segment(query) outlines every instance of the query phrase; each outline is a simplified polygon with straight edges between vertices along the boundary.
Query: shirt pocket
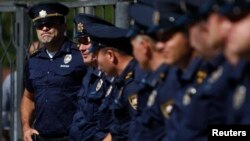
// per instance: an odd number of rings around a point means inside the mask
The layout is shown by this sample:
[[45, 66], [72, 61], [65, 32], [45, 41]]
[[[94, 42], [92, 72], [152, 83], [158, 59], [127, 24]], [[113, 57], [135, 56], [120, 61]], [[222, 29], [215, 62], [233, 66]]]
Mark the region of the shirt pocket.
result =
[[45, 81], [45, 77], [46, 73], [42, 71], [32, 70], [31, 69], [29, 79], [31, 80], [32, 84], [35, 89], [38, 88], [43, 88], [41, 87], [46, 85]]

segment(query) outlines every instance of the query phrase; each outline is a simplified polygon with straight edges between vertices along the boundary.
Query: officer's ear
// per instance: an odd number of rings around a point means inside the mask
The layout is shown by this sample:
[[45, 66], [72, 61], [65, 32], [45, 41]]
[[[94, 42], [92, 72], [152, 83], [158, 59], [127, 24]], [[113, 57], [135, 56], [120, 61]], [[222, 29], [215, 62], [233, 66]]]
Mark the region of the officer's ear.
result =
[[110, 49], [107, 49], [106, 51], [106, 55], [107, 59], [111, 62], [114, 62], [115, 60], [115, 54], [114, 50]]

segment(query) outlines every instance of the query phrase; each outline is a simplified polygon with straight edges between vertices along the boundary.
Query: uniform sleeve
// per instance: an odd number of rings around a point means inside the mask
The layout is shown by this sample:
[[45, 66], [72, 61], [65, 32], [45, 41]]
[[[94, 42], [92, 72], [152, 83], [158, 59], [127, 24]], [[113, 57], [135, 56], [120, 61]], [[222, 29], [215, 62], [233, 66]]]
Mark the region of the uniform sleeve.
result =
[[24, 74], [24, 86], [29, 92], [34, 93], [34, 90], [31, 79], [30, 78], [30, 72], [28, 68], [29, 68], [29, 62], [28, 62], [25, 67]]

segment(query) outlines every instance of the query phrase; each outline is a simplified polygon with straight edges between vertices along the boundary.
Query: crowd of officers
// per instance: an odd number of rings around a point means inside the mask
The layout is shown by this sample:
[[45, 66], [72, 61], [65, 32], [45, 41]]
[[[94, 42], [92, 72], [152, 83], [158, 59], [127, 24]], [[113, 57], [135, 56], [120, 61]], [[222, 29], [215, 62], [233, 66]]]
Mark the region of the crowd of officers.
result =
[[63, 35], [66, 30], [65, 17], [68, 12], [68, 8], [60, 3], [40, 3], [31, 7], [29, 11], [29, 15], [33, 21], [41, 47], [31, 55], [26, 66], [25, 83], [25, 88], [21, 104], [21, 117], [23, 128], [23, 141], [137, 141], [206, 141], [208, 134], [208, 125], [221, 124], [250, 124], [250, 96], [249, 92], [250, 82], [249, 67], [250, 57], [250, 0], [139, 0], [129, 6], [128, 11], [131, 21], [129, 29], [120, 28], [102, 19], [92, 15], [80, 13], [73, 17], [76, 29], [76, 35], [73, 42]]

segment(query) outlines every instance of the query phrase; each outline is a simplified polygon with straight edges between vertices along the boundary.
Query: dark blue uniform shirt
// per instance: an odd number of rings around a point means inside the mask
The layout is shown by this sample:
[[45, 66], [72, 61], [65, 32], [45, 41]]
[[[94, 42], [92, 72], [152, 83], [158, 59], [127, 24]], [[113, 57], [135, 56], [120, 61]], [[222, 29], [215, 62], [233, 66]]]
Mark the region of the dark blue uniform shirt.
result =
[[161, 111], [165, 118], [165, 130], [166, 134], [165, 135], [164, 140], [174, 141], [176, 138], [180, 129], [180, 127], [187, 112], [187, 108], [190, 104], [194, 95], [196, 95], [198, 87], [203, 83], [206, 78], [206, 74], [207, 74], [206, 70], [203, 65], [205, 64], [201, 58], [194, 58], [192, 61], [185, 70], [175, 69], [174, 68], [173, 76], [171, 80], [172, 81], [167, 84], [167, 86], [162, 89], [160, 95], [161, 96], [160, 103]]
[[81, 141], [92, 140], [90, 141], [96, 140], [95, 138], [97, 122], [97, 117], [96, 115], [104, 97], [105, 97], [106, 92], [108, 87], [106, 78], [100, 70], [89, 67], [87, 75], [84, 77], [82, 87], [78, 95], [78, 100], [77, 111], [74, 116], [70, 132], [70, 139], [73, 141]]
[[129, 128], [133, 127], [134, 125], [134, 121], [133, 117], [136, 115], [137, 103], [137, 97], [136, 93], [140, 87], [140, 80], [144, 77], [146, 73], [142, 72], [142, 71], [139, 67], [138, 63], [133, 59], [127, 66], [120, 76], [118, 76], [115, 82], [115, 86], [116, 88], [114, 91], [114, 98], [111, 105], [109, 107], [112, 113], [112, 118], [113, 120], [109, 127], [110, 133], [112, 134], [112, 138], [114, 141], [119, 140], [128, 140], [128, 134]]
[[237, 66], [234, 71], [231, 71], [230, 79], [229, 84], [230, 82], [231, 91], [230, 96], [228, 102], [227, 123], [230, 124], [250, 124], [250, 114], [249, 110], [250, 102], [250, 64], [249, 62], [241, 61]]
[[228, 82], [229, 75], [228, 71], [232, 71], [231, 65], [225, 62], [225, 59], [223, 55], [219, 55], [209, 62], [206, 62], [207, 69], [209, 73], [206, 79], [201, 87], [197, 90], [197, 94], [192, 98], [192, 102], [188, 108], [184, 118], [183, 123], [180, 129], [179, 133], [180, 135], [177, 140], [190, 141], [198, 141], [207, 140], [207, 125], [212, 124], [225, 124], [226, 120], [226, 107], [229, 87]]
[[101, 140], [106, 137], [107, 134], [110, 133], [109, 129], [109, 125], [113, 122], [111, 110], [109, 108], [114, 98], [114, 89], [116, 88], [115, 81], [116, 78], [114, 77], [106, 77], [105, 80], [107, 88], [106, 90], [104, 99], [102, 101], [101, 105], [100, 105], [96, 114], [97, 123], [95, 136], [93, 140], [97, 141]]
[[34, 93], [35, 103], [35, 119], [34, 128], [43, 136], [57, 136], [68, 135], [69, 126], [72, 121], [73, 115], [75, 113], [76, 107], [77, 95], [79, 91], [81, 86], [82, 80], [86, 72], [86, 66], [83, 64], [82, 57], [79, 51], [71, 41], [65, 39], [65, 40], [61, 48], [55, 55], [53, 58], [49, 58], [45, 48], [41, 48], [39, 51], [32, 55], [27, 64], [26, 69], [26, 87], [29, 92]]
[[[161, 65], [158, 69], [149, 76], [149, 78], [146, 83], [147, 87], [144, 88], [150, 90], [146, 93], [142, 94], [140, 94], [145, 101], [146, 98], [146, 102], [142, 102], [144, 107], [142, 112], [140, 116], [137, 117], [136, 122], [137, 125], [134, 130], [134, 137], [130, 136], [131, 140], [136, 140], [134, 141], [141, 140], [146, 140], [150, 141], [155, 140], [159, 140], [164, 136], [165, 132], [163, 131], [164, 127], [164, 119], [160, 111], [159, 104], [157, 104], [159, 100], [158, 93], [159, 95], [159, 88], [164, 87], [168, 79], [169, 71], [169, 67], [166, 65]], [[143, 92], [144, 90], [140, 91]]]

